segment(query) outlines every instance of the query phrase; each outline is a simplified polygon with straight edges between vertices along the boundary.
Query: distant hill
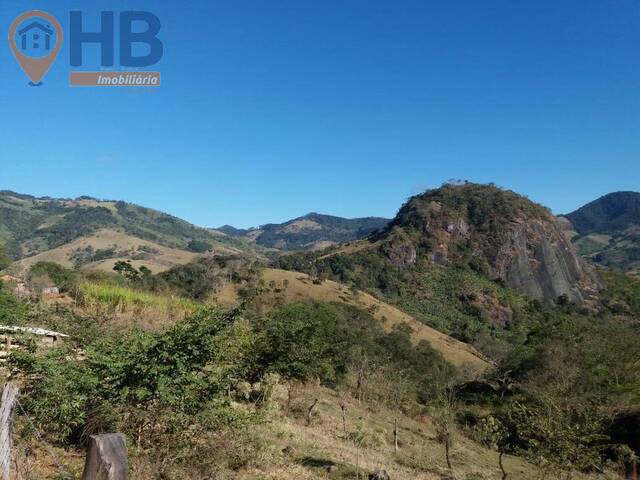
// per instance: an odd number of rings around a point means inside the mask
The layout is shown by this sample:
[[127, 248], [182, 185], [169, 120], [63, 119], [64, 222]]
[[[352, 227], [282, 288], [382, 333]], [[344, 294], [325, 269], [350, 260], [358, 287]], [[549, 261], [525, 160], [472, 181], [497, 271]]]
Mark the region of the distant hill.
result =
[[389, 223], [389, 219], [373, 217], [349, 219], [315, 213], [310, 213], [306, 215], [281, 224], [267, 224], [255, 229], [237, 229], [228, 225], [215, 229], [228, 235], [242, 237], [249, 239], [262, 247], [284, 250], [312, 250], [324, 248], [328, 246], [365, 238], [374, 232], [385, 227]]
[[40, 260], [56, 261], [68, 266], [97, 266], [108, 270], [116, 260], [130, 260], [149, 267], [154, 271], [161, 271], [174, 265], [187, 262], [197, 255], [212, 249], [224, 252], [239, 252], [254, 249], [246, 242], [195, 226], [183, 220], [158, 211], [121, 201], [104, 201], [89, 197], [82, 197], [75, 199], [54, 199], [47, 197], [40, 198], [8, 191], [0, 191], [0, 243], [6, 244], [9, 255], [15, 260], [23, 260], [27, 264]]
[[580, 235], [585, 235], [593, 233], [613, 233], [623, 231], [630, 227], [640, 225], [640, 192], [622, 191], [608, 194], [594, 201], [589, 203], [566, 216], [571, 222]]
[[230, 225], [224, 225], [224, 226], [214, 229], [216, 231], [224, 233], [225, 235], [234, 236], [243, 236], [250, 232], [252, 230], [250, 229], [239, 229], [234, 227]]
[[566, 228], [579, 253], [595, 263], [624, 272], [640, 270], [640, 192], [627, 192], [610, 193], [592, 202], [565, 216], [570, 223]]

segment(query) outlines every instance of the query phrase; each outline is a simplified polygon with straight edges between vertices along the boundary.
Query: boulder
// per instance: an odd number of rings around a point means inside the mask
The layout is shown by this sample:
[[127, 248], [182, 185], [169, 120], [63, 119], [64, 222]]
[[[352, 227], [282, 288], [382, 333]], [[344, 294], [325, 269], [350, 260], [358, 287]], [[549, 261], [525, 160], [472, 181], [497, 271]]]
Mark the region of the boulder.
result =
[[373, 473], [368, 476], [369, 480], [390, 480], [390, 477], [386, 470], [377, 469], [374, 473]]

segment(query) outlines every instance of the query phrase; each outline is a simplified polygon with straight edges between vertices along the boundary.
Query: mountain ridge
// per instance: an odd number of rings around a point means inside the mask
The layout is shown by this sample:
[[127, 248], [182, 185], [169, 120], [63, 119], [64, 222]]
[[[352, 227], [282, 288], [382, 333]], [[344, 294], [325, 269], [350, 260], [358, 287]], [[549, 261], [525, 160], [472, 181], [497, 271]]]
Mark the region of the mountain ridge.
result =
[[[155, 271], [173, 266], [173, 262], [165, 259], [172, 258], [180, 262], [190, 260], [193, 256], [213, 250], [241, 253], [255, 253], [255, 247], [239, 239], [222, 236], [218, 233], [193, 225], [177, 217], [149, 208], [122, 201], [102, 200], [87, 196], [70, 199], [56, 199], [48, 197], [39, 197], [3, 190], [0, 194], [0, 243], [6, 244], [9, 255], [16, 261], [39, 256], [44, 260], [55, 259], [80, 267], [104, 260], [138, 260]], [[107, 237], [117, 239], [111, 244], [95, 238], [101, 232], [110, 232]], [[82, 239], [90, 239], [74, 249], [67, 248]], [[158, 255], [165, 257], [162, 261], [156, 262]], [[189, 255], [179, 253], [188, 251]]]
[[640, 270], [640, 193], [631, 191], [620, 191], [607, 194], [570, 213], [563, 216], [569, 224], [565, 226], [567, 234], [581, 255], [593, 263], [622, 272], [632, 272]]
[[[101, 230], [116, 231], [169, 248], [200, 254], [215, 246], [223, 251], [228, 248], [240, 252], [269, 252], [273, 253], [322, 250], [332, 246], [360, 240], [392, 229], [398, 218], [392, 220], [375, 216], [348, 218], [312, 212], [281, 223], [267, 223], [257, 227], [243, 229], [227, 225], [217, 228], [201, 228], [172, 215], [124, 201], [101, 199], [87, 195], [71, 198], [56, 198], [26, 194], [8, 190], [0, 190], [0, 242], [6, 243], [10, 255], [15, 259], [30, 257], [61, 247], [83, 237], [91, 237]], [[640, 192], [622, 191], [608, 193], [570, 213], [556, 217], [562, 229], [580, 255], [591, 263], [624, 272], [640, 271]], [[551, 215], [547, 208], [531, 210], [526, 214], [539, 217], [544, 209], [544, 216]], [[400, 210], [399, 215], [410, 215], [406, 206]], [[97, 257], [104, 256], [105, 252], [99, 251]], [[169, 255], [176, 259], [182, 255]], [[435, 250], [436, 257], [442, 253]], [[164, 261], [154, 267], [164, 265]]]
[[238, 229], [230, 225], [226, 225], [216, 229], [226, 234], [248, 239], [263, 247], [288, 251], [303, 250], [311, 250], [337, 244], [365, 238], [375, 231], [388, 225], [389, 219], [378, 217], [368, 217], [348, 218], [311, 212], [302, 216], [280, 223], [268, 223], [251, 229]]
[[580, 235], [583, 235], [591, 233], [623, 230], [631, 226], [640, 224], [640, 192], [630, 191], [618, 191], [606, 194], [590, 202], [570, 213], [565, 215], [570, 221]]

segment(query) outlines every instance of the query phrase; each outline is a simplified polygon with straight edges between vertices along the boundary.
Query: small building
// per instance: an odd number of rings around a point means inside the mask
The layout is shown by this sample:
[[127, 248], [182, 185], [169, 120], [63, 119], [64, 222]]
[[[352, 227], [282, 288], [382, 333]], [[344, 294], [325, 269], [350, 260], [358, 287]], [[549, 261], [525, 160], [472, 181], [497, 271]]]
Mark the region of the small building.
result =
[[49, 297], [55, 297], [59, 295], [60, 295], [60, 291], [59, 287], [53, 286], [49, 287], [44, 287], [42, 290], [42, 294]]

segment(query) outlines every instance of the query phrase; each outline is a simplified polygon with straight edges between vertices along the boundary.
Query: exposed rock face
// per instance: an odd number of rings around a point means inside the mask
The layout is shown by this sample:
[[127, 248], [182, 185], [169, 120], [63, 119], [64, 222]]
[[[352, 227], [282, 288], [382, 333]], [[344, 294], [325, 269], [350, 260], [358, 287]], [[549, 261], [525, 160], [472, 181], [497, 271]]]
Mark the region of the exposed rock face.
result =
[[491, 186], [467, 184], [463, 185], [449, 185], [412, 198], [405, 204], [382, 237], [386, 240], [383, 250], [391, 262], [398, 267], [408, 267], [416, 264], [422, 256], [439, 265], [469, 265], [493, 278], [500, 278], [509, 286], [537, 300], [554, 302], [563, 297], [572, 302], [581, 303], [596, 300], [601, 286], [596, 274], [575, 252], [557, 219], [546, 209], [517, 194]]
[[500, 249], [494, 265], [496, 276], [503, 279], [507, 285], [522, 292], [535, 299], [554, 301], [564, 295], [570, 302], [581, 303], [594, 299], [600, 289], [600, 285], [593, 271], [578, 257], [558, 226], [551, 216], [546, 222], [542, 221], [525, 222], [514, 226], [507, 241]]
[[393, 265], [397, 267], [407, 267], [415, 264], [417, 259], [417, 252], [415, 246], [409, 238], [401, 235], [397, 235], [390, 238], [389, 242], [384, 245], [383, 250]]

